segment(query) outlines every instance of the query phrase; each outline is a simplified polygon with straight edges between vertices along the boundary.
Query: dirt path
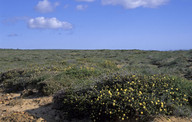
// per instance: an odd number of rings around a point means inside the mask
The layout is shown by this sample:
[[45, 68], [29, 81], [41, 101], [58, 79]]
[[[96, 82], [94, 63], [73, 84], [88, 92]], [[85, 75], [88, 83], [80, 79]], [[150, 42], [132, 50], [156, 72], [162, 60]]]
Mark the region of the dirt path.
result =
[[[68, 122], [62, 118], [62, 114], [58, 111], [54, 109], [52, 109], [52, 96], [46, 97], [40, 97], [32, 96], [26, 97], [24, 98], [20, 97], [20, 93], [11, 93], [9, 94], [0, 92], [0, 122], [44, 122]], [[192, 122], [192, 118], [190, 119], [185, 118], [181, 118], [169, 117], [171, 118], [165, 117], [158, 117], [153, 120], [153, 122]], [[79, 121], [75, 120], [73, 120], [77, 122]]]

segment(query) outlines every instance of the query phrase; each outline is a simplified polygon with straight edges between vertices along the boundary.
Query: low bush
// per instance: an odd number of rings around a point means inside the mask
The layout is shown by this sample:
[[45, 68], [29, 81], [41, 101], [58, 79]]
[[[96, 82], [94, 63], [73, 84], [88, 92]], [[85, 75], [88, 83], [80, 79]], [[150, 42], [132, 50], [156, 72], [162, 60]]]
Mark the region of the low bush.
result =
[[183, 106], [189, 105], [189, 94], [184, 92], [188, 90], [183, 91], [183, 86], [176, 84], [183, 81], [176, 81], [180, 80], [174, 77], [161, 75], [153, 75], [149, 76], [143, 75], [126, 75], [114, 74], [103, 78], [100, 82], [95, 83], [92, 87], [80, 90], [70, 89], [62, 91], [54, 96], [54, 100], [55, 106], [63, 111], [68, 119], [75, 118], [81, 119], [86, 118], [92, 119], [94, 121], [107, 121], [126, 120], [130, 118], [134, 118], [143, 121], [147, 119], [156, 115], [162, 114], [167, 115], [172, 115], [181, 111], [182, 113], [179, 115], [189, 115], [191, 111], [189, 110], [186, 114]]
[[94, 67], [90, 67], [86, 66], [88, 67], [84, 66], [79, 67], [75, 66], [77, 67], [67, 67], [65, 70], [64, 74], [65, 74], [71, 77], [71, 78], [75, 78], [82, 79], [83, 77], [83, 79], [87, 78], [91, 76], [95, 76], [99, 74], [99, 71], [95, 70], [95, 68]]
[[9, 92], [16, 92], [21, 91], [30, 87], [31, 88], [35, 88], [37, 87], [37, 83], [42, 81], [44, 80], [43, 77], [39, 77], [37, 73], [35, 71], [27, 70], [22, 70], [16, 69], [18, 70], [12, 70], [5, 72], [1, 74], [0, 75], [0, 83], [2, 84], [3, 88], [4, 91]]

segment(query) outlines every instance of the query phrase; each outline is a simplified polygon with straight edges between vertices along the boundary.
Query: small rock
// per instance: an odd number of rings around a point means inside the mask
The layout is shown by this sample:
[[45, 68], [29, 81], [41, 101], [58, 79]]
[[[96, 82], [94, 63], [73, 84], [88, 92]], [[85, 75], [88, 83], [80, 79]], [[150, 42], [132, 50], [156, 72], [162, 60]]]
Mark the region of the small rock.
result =
[[35, 121], [37, 122], [43, 122], [45, 120], [42, 118], [40, 118]]
[[33, 120], [35, 118], [32, 116], [30, 116], [29, 119]]

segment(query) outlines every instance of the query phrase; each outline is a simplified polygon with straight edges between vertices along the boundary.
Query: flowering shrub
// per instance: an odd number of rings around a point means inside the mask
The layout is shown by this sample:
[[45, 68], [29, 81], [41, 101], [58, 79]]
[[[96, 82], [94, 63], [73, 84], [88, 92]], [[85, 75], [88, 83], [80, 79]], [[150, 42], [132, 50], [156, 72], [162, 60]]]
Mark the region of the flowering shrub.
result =
[[143, 120], [150, 116], [158, 115], [159, 114], [172, 115], [176, 108], [184, 106], [188, 104], [188, 97], [180, 88], [176, 83], [176, 81], [173, 77], [157, 75], [148, 76], [124, 75], [124, 76], [117, 74], [115, 74], [104, 78], [101, 82], [98, 82], [91, 88], [84, 89], [76, 91], [74, 90], [63, 91], [61, 99], [61, 93], [54, 96], [54, 102], [58, 105], [62, 106], [61, 108], [65, 113], [68, 118], [83, 118], [88, 117], [94, 121], [103, 121], [110, 120], [108, 121], [117, 120], [125, 120], [131, 118]]

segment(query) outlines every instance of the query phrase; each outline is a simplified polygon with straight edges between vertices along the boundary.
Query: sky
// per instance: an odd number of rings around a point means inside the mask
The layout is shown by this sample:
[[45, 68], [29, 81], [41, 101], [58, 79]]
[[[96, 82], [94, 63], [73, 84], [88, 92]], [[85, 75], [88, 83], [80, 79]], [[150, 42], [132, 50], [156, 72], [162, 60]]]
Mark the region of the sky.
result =
[[129, 49], [152, 50], [185, 50], [192, 49], [192, 0], [0, 0], [0, 48], [13, 49]]

